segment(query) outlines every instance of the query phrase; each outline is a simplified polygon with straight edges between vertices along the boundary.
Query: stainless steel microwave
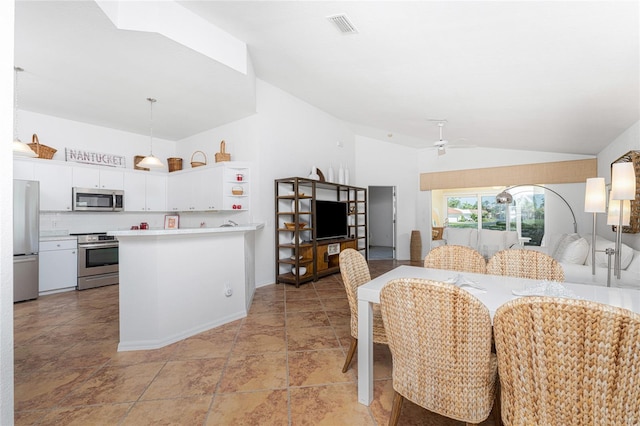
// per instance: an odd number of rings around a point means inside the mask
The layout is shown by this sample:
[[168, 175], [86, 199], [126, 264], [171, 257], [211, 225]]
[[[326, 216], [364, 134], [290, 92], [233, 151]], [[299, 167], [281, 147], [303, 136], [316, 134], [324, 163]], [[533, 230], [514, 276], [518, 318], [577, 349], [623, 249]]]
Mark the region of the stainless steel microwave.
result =
[[124, 190], [115, 190], [88, 188], [81, 188], [73, 187], [73, 211], [94, 211], [113, 212], [124, 211]]

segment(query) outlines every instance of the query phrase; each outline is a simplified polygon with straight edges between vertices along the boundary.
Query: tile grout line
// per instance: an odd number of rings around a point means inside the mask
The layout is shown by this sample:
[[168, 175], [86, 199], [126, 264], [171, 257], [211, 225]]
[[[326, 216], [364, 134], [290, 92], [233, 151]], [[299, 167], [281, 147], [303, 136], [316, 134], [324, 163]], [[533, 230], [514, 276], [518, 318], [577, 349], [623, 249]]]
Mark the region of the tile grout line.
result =
[[[227, 368], [234, 349], [237, 342], [240, 331], [245, 323], [249, 313], [247, 311], [247, 316], [243, 318], [241, 322], [236, 331], [233, 341], [232, 345], [231, 345], [224, 364], [221, 370], [220, 376], [217, 383], [210, 402], [209, 407], [205, 416], [203, 420], [203, 426], [205, 426], [208, 420], [212, 413], [213, 408], [219, 393], [219, 389], [223, 378]], [[249, 311], [250, 311], [251, 307], [250, 306]]]

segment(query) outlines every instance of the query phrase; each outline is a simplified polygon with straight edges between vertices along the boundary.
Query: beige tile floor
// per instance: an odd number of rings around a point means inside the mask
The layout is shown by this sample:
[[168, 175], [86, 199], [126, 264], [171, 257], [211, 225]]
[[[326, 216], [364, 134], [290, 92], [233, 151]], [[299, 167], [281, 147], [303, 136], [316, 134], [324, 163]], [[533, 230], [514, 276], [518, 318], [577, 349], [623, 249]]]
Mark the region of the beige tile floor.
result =
[[[14, 305], [15, 331], [15, 425], [366, 425], [387, 424], [393, 393], [391, 381], [391, 357], [387, 347], [375, 345], [375, 399], [369, 408], [357, 402], [357, 356], [346, 375], [341, 370], [349, 344], [349, 310], [340, 274], [296, 287], [276, 283], [257, 289], [250, 312], [247, 317], [157, 350], [126, 352], [117, 352], [118, 334], [118, 286], [50, 295]], [[405, 403], [400, 421], [404, 425], [456, 425], [461, 424], [428, 412], [410, 403]], [[376, 276], [399, 263], [392, 261], [370, 261], [372, 275]]]

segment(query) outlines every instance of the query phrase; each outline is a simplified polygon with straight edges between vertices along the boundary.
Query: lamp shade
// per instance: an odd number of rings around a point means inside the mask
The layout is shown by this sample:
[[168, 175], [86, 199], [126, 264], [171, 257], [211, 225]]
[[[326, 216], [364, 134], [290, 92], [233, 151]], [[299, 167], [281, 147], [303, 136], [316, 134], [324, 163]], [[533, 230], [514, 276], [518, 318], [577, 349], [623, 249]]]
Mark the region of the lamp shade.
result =
[[153, 169], [162, 169], [165, 167], [163, 163], [156, 157], [152, 155], [149, 155], [136, 164], [136, 166], [144, 168]]
[[620, 225], [620, 201], [622, 201], [623, 207], [623, 215], [622, 226], [630, 226], [630, 200], [614, 200], [612, 193], [610, 193], [608, 214], [607, 215], [607, 225], [611, 225], [616, 226]]
[[588, 178], [586, 181], [584, 211], [588, 213], [602, 213], [606, 212], [606, 201], [605, 178]]
[[12, 144], [12, 150], [14, 156], [34, 158], [38, 156], [28, 145], [18, 140], [14, 140]]
[[510, 204], [513, 202], [513, 198], [511, 194], [505, 190], [496, 195], [496, 202], [499, 204]]
[[622, 163], [614, 163], [612, 167], [611, 194], [613, 200], [634, 200], [636, 196], [636, 180], [634, 166], [632, 162], [626, 162]]

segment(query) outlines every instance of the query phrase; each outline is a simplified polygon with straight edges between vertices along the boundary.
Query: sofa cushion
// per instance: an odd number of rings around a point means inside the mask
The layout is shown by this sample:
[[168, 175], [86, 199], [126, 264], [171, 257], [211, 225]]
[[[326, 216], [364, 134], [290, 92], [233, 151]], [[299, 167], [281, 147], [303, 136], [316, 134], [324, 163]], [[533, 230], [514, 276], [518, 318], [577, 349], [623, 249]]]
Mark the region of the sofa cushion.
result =
[[572, 242], [576, 241], [581, 238], [576, 232], [571, 234], [561, 234], [556, 244], [555, 243], [551, 252], [551, 256], [558, 261], [560, 261], [560, 259], [564, 254], [564, 253], [567, 248]]
[[507, 249], [519, 245], [518, 235], [516, 231], [507, 231], [483, 229], [479, 231], [478, 242], [478, 249], [482, 249], [484, 247], [489, 248], [493, 247], [499, 250]]
[[447, 227], [444, 232], [444, 238], [448, 245], [457, 245], [468, 246], [473, 248], [477, 248], [477, 229], [469, 228], [455, 228]]
[[563, 252], [558, 254], [558, 258], [556, 260], [562, 263], [568, 263], [573, 264], [584, 265], [587, 257], [590, 251], [590, 245], [588, 241], [584, 238], [580, 238], [567, 244]]

